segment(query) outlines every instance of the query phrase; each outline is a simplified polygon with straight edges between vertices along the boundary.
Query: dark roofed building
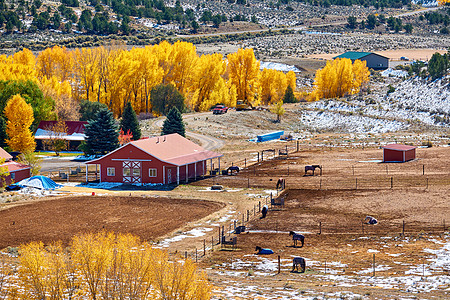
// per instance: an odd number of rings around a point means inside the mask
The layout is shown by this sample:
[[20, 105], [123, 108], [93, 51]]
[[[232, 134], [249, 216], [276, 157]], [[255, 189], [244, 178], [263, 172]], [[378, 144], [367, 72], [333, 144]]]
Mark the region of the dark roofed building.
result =
[[342, 54], [333, 58], [333, 59], [340, 58], [347, 58], [352, 60], [353, 63], [356, 60], [366, 61], [366, 64], [369, 69], [379, 70], [383, 70], [388, 68], [389, 66], [389, 58], [386, 57], [375, 53], [369, 52], [346, 52]]

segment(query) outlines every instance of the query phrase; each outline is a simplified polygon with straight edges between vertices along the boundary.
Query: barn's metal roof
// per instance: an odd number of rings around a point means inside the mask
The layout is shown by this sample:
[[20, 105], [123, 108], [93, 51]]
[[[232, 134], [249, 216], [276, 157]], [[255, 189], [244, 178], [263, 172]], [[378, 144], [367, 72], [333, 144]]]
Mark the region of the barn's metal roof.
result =
[[132, 145], [152, 156], [164, 162], [178, 166], [181, 166], [197, 162], [220, 157], [224, 155], [207, 150], [185, 138], [178, 134], [172, 134], [133, 141], [113, 151], [98, 159], [86, 163], [89, 164], [95, 164], [102, 160], [113, 153], [125, 147]]
[[383, 150], [384, 149], [392, 150], [405, 151], [411, 150], [416, 148], [418, 147], [408, 145], [396, 144], [388, 144], [390, 145], [382, 146]]
[[376, 53], [370, 52], [355, 52], [349, 51], [351, 52], [346, 52], [340, 55], [333, 58], [333, 59], [340, 58], [347, 58], [353, 60], [355, 60], [363, 58], [371, 54], [372, 54], [386, 58], [388, 58], [387, 57], [380, 55]]

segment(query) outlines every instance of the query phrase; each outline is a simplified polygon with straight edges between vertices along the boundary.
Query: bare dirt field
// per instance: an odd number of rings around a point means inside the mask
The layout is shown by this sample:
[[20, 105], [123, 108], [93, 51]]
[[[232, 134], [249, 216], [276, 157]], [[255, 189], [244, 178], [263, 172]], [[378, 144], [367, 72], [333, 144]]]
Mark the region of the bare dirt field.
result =
[[94, 232], [102, 230], [135, 234], [146, 240], [153, 240], [183, 226], [189, 222], [200, 219], [222, 208], [224, 205], [216, 202], [196, 200], [142, 197], [116, 197], [112, 196], [102, 197], [69, 197], [36, 202], [0, 211], [0, 249], [9, 246], [15, 246], [32, 241], [41, 241], [45, 243], [60, 240], [66, 245], [74, 234], [86, 232]]

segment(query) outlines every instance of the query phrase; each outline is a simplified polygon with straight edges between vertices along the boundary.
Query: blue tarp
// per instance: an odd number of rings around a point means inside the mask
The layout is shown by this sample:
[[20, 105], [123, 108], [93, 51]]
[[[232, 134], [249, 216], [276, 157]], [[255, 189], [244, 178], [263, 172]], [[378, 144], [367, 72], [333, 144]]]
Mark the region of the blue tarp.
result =
[[16, 186], [25, 187], [29, 187], [48, 190], [52, 190], [57, 189], [62, 187], [63, 186], [54, 182], [54, 181], [47, 177], [39, 175], [40, 176], [34, 176], [23, 180], [15, 184]]
[[268, 134], [258, 135], [257, 138], [257, 142], [263, 142], [278, 139], [284, 134], [284, 131], [276, 131], [278, 132], [266, 133]]

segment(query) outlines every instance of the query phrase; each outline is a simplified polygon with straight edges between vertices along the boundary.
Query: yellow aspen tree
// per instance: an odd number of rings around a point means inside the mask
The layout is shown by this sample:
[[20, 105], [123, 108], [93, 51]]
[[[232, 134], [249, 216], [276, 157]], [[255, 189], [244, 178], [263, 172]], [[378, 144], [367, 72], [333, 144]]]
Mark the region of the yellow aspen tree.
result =
[[260, 98], [259, 72], [260, 62], [255, 57], [254, 52], [252, 48], [245, 49], [239, 49], [236, 53], [232, 53], [227, 56], [228, 64], [227, 63], [229, 81], [236, 87], [237, 95], [237, 99], [245, 101], [249, 105], [253, 107], [259, 104], [261, 99]]
[[280, 71], [275, 70], [271, 69], [264, 69], [261, 73], [260, 79], [261, 93], [261, 100], [264, 105], [272, 104], [277, 102], [283, 98], [286, 89], [288, 85], [287, 75]]
[[292, 90], [295, 91], [296, 89], [296, 76], [294, 72], [293, 71], [289, 71], [286, 75], [288, 85], [291, 86]]
[[366, 61], [356, 60], [353, 64], [353, 78], [354, 76], [353, 83], [353, 87], [352, 92], [357, 94], [360, 90], [361, 86], [369, 81], [370, 72], [367, 67], [366, 65]]
[[283, 101], [281, 100], [276, 103], [275, 103], [271, 109], [271, 112], [275, 113], [277, 116], [277, 122], [280, 122], [281, 120], [281, 116], [284, 115], [285, 111], [285, 109], [283, 107]]
[[157, 45], [153, 46], [152, 49], [153, 53], [156, 55], [158, 62], [159, 66], [162, 68], [163, 72], [162, 79], [162, 83], [165, 84], [171, 83], [170, 78], [170, 77], [172, 73], [173, 65], [170, 58], [172, 55], [172, 45], [170, 44], [166, 41], [163, 41]]
[[325, 67], [316, 71], [314, 86], [314, 90], [311, 94], [311, 98], [315, 100], [323, 98], [327, 98], [342, 97], [347, 94], [352, 94], [358, 92], [361, 85], [369, 80], [369, 72], [364, 63], [357, 61], [352, 65], [351, 59], [336, 59], [332, 61], [328, 61]]
[[54, 47], [46, 49], [39, 54], [37, 58], [37, 67], [38, 77], [40, 78], [45, 76], [49, 78], [54, 75], [61, 81], [67, 80], [71, 77], [73, 66], [73, 55], [64, 47], [54, 46]]
[[11, 56], [1, 55], [0, 58], [0, 80], [31, 80], [35, 82], [37, 81], [36, 75], [35, 58], [31, 51], [25, 48]]
[[153, 88], [154, 87], [163, 82], [164, 70], [159, 64], [158, 58], [154, 51], [152, 47], [148, 46], [138, 52], [140, 64], [142, 71], [143, 80], [142, 89], [141, 108], [140, 112], [150, 112], [152, 108], [150, 98], [150, 93]]
[[36, 144], [33, 136], [30, 130], [30, 127], [34, 121], [33, 110], [30, 104], [27, 104], [23, 98], [19, 95], [13, 95], [8, 101], [4, 110], [4, 113], [7, 119], [6, 130], [8, 137], [6, 142], [13, 151], [26, 152], [31, 152], [35, 150]]
[[450, 0], [439, 0], [437, 1], [440, 6], [443, 6], [449, 3], [450, 3]]
[[169, 73], [168, 80], [176, 86], [177, 90], [181, 93], [185, 95], [191, 83], [192, 75], [192, 69], [197, 65], [198, 57], [196, 51], [196, 47], [191, 43], [178, 41], [172, 46], [171, 57], [170, 55], [171, 72]]
[[226, 85], [222, 76], [226, 70], [226, 64], [223, 60], [223, 56], [217, 53], [210, 55], [202, 55], [199, 59], [195, 69], [193, 70], [191, 90], [192, 95], [188, 101], [188, 107], [196, 111], [204, 111], [209, 109], [213, 105], [220, 103], [229, 103]]
[[83, 48], [79, 49], [78, 47], [73, 53], [73, 57], [74, 65], [73, 69], [75, 78], [77, 83], [77, 88], [81, 93], [81, 97], [86, 100], [91, 101], [95, 101], [97, 96], [94, 91], [94, 89], [98, 80], [99, 68], [99, 52], [95, 49]]

